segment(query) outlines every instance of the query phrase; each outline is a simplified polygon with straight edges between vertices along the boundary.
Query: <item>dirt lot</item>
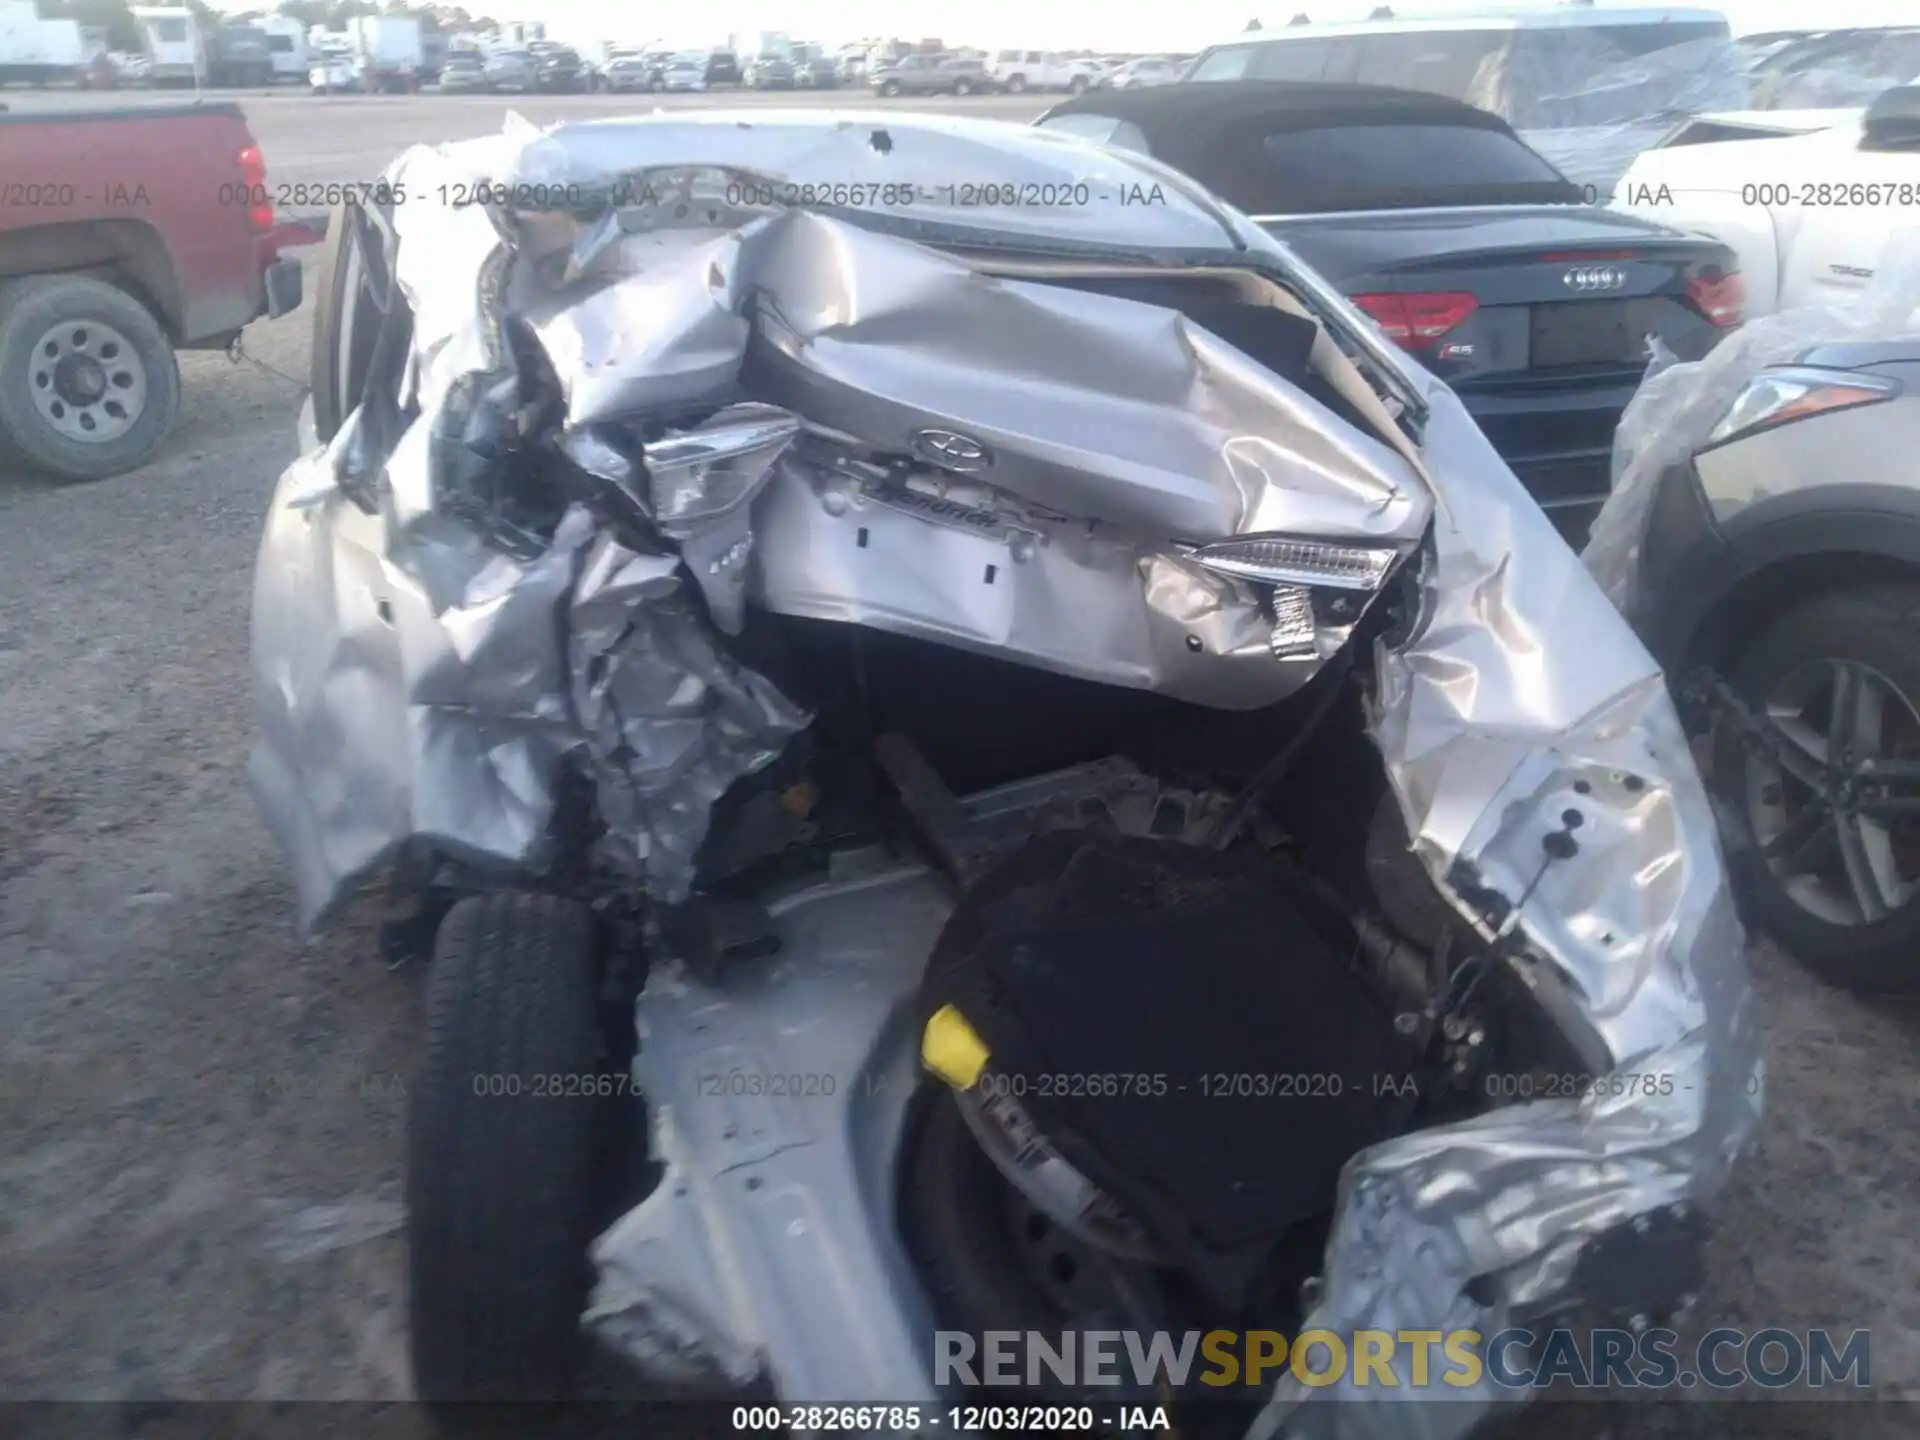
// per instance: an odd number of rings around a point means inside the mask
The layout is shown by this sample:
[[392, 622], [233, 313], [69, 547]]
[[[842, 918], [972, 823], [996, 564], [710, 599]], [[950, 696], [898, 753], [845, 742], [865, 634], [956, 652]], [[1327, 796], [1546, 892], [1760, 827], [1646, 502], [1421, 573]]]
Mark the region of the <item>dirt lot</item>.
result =
[[[367, 912], [305, 949], [291, 935], [292, 891], [243, 787], [251, 702], [245, 654], [250, 570], [272, 479], [291, 457], [299, 384], [254, 366], [200, 354], [184, 358], [184, 421], [155, 464], [117, 481], [65, 489], [22, 474], [0, 477], [0, 1398], [399, 1398], [407, 1392], [398, 1193], [403, 1082], [416, 1024], [416, 974], [389, 971], [373, 953]], [[1725, 1204], [1704, 1321], [1744, 1326], [1870, 1328], [1875, 1389], [1920, 1398], [1920, 1010], [1837, 996], [1764, 951], [1754, 958], [1769, 1029], [1770, 1111], [1763, 1140]], [[509, 103], [480, 97], [363, 98], [242, 97], [276, 182], [370, 181], [404, 143], [493, 130]], [[310, 314], [251, 328], [246, 346], [274, 370], [301, 372]], [[533, 119], [633, 108], [597, 97], [513, 103]], [[968, 108], [1025, 119], [1040, 107], [1032, 99], [975, 101]], [[21, 110], [50, 101], [16, 92], [6, 98]], [[1856, 1430], [1836, 1412], [1830, 1433]]]

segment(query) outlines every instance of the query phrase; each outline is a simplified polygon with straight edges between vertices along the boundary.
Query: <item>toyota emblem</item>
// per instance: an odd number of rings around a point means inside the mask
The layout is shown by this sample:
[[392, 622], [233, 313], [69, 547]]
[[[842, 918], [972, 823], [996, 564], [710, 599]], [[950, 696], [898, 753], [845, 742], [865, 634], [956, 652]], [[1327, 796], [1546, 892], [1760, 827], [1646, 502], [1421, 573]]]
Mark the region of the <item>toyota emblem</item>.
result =
[[1618, 291], [1626, 287], [1627, 275], [1623, 269], [1609, 266], [1584, 266], [1569, 269], [1562, 275], [1563, 284], [1573, 291], [1584, 294]]
[[968, 472], [987, 468], [992, 462], [989, 451], [982, 443], [959, 433], [937, 429], [920, 430], [913, 438], [912, 448], [922, 458], [935, 465], [951, 471]]

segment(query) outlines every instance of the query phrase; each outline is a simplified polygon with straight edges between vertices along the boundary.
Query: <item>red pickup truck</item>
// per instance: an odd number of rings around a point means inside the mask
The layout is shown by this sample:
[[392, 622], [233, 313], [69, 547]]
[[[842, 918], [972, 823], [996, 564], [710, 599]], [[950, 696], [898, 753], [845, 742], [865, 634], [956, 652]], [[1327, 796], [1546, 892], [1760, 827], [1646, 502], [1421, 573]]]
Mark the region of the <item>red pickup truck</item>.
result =
[[277, 223], [261, 155], [237, 104], [190, 104], [0, 115], [0, 456], [67, 479], [95, 479], [123, 473], [147, 461], [179, 415], [180, 393], [176, 349], [224, 349], [253, 318], [285, 314], [301, 303], [301, 267], [281, 249], [318, 239], [310, 227]]

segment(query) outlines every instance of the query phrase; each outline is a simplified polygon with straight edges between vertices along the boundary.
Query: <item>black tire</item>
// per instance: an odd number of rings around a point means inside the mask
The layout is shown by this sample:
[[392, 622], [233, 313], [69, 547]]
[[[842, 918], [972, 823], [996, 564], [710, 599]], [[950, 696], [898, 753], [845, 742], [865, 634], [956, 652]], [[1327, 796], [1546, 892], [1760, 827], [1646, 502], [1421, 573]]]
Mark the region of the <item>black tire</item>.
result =
[[[0, 286], [0, 453], [66, 481], [92, 481], [123, 474], [146, 463], [179, 419], [180, 378], [172, 344], [152, 313], [132, 295], [109, 283], [91, 278], [51, 275], [28, 277]], [[111, 439], [87, 441], [64, 436], [36, 407], [31, 389], [38, 377], [33, 365], [35, 347], [50, 329], [71, 321], [83, 328], [88, 320], [110, 327], [126, 339], [142, 372], [146, 389], [145, 408], [126, 432]]]
[[[1884, 584], [1818, 594], [1779, 617], [1724, 667], [1734, 688], [1749, 705], [1759, 705], [1785, 677], [1810, 664], [1833, 660], [1854, 662], [1874, 671], [1918, 709], [1920, 700], [1920, 584]], [[1849, 925], [1826, 920], [1796, 903], [1755, 845], [1735, 846], [1729, 862], [1750, 915], [1807, 969], [1835, 986], [1865, 993], [1920, 993], [1920, 898], [1911, 898], [1880, 921]], [[1716, 784], [1729, 810], [1745, 825], [1749, 754], [1728, 728], [1716, 737], [1713, 765]]]
[[499, 894], [462, 900], [441, 923], [427, 982], [427, 1037], [410, 1100], [406, 1176], [410, 1270], [410, 1336], [416, 1388], [428, 1402], [565, 1399], [586, 1352], [579, 1323], [590, 1289], [597, 1139], [607, 1108], [589, 1093], [568, 1093], [567, 1079], [597, 1073], [602, 1047], [596, 1018], [597, 950], [593, 916], [578, 903], [536, 894]]
[[1009, 93], [1020, 94], [1025, 92], [1027, 88], [1027, 82], [1024, 75], [1018, 74], [1009, 77], [1005, 85]]
[[931, 1093], [919, 1097], [902, 1158], [902, 1213], [928, 1294], [943, 1322], [962, 1327], [1004, 1328], [1047, 1333], [1060, 1329], [1062, 1317], [1024, 1271], [1011, 1238], [1002, 1232], [997, 1216], [1007, 1183], [975, 1140], [952, 1095], [929, 1086]]
[[1075, 76], [1070, 81], [1068, 87], [1069, 93], [1076, 96], [1083, 94], [1089, 87], [1089, 83], [1085, 76]]
[[973, 86], [969, 81], [962, 79], [955, 82], [953, 94], [957, 97], [964, 97], [973, 94]]
[[897, 81], [889, 80], [882, 83], [879, 89], [880, 95], [888, 98], [897, 97], [901, 92], [901, 86]]

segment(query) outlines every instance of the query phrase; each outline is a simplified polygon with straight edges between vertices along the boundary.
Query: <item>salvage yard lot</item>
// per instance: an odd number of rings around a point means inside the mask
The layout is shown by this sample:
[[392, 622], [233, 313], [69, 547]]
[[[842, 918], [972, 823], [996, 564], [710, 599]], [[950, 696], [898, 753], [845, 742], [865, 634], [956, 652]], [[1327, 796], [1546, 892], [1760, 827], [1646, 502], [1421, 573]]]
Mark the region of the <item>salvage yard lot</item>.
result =
[[[388, 971], [373, 951], [377, 906], [363, 902], [326, 938], [304, 949], [291, 934], [292, 888], [244, 789], [252, 710], [245, 638], [251, 567], [273, 479], [290, 458], [311, 311], [248, 331], [255, 366], [206, 355], [183, 356], [183, 421], [154, 464], [115, 481], [70, 488], [0, 471], [0, 1397], [60, 1399], [394, 1399], [407, 1394], [402, 1247], [397, 1235], [403, 1084], [418, 1026], [418, 974]], [[1753, 957], [1768, 1039], [1769, 1117], [1721, 1212], [1713, 1275], [1695, 1323], [1871, 1331], [1874, 1389], [1920, 1397], [1920, 1008], [1831, 993], [1761, 947]], [[539, 122], [653, 108], [653, 98], [318, 97], [241, 97], [276, 186], [371, 182], [405, 144], [489, 133], [511, 109]], [[965, 111], [1025, 121], [1048, 102], [1026, 96], [960, 102]], [[820, 102], [748, 95], [659, 98], [663, 109]], [[9, 94], [16, 109], [157, 99]], [[1612, 1434], [1673, 1433], [1682, 1421], [1634, 1414]], [[882, 102], [852, 91], [838, 98], [866, 108], [955, 108], [953, 102]], [[1829, 1434], [1858, 1433], [1836, 1413]]]

